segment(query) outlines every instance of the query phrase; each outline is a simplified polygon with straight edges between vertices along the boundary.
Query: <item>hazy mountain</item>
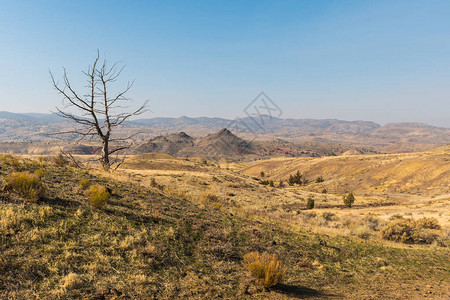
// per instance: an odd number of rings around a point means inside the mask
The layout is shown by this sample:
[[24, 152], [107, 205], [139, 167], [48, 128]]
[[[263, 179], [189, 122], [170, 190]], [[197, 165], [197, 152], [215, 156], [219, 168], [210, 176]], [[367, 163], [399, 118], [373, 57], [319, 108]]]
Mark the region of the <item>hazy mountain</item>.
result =
[[[239, 133], [247, 140], [271, 140], [275, 138], [282, 138], [291, 142], [304, 142], [337, 143], [389, 152], [408, 152], [421, 151], [450, 143], [450, 129], [431, 126], [423, 123], [393, 123], [382, 126], [376, 123], [368, 121], [347, 121], [332, 119], [282, 119], [263, 115], [259, 118], [253, 118], [247, 117], [235, 120], [203, 117], [192, 118], [184, 116], [179, 118], [154, 118], [133, 120], [126, 123], [115, 131], [116, 135], [121, 137], [140, 132], [133, 141], [147, 141], [158, 136], [164, 136], [182, 131], [193, 138], [202, 137], [226, 127], [235, 133]], [[70, 136], [50, 135], [53, 133], [73, 129], [75, 124], [53, 114], [19, 114], [7, 112], [0, 112], [0, 142], [30, 142], [68, 140], [74, 140], [76, 136]]]

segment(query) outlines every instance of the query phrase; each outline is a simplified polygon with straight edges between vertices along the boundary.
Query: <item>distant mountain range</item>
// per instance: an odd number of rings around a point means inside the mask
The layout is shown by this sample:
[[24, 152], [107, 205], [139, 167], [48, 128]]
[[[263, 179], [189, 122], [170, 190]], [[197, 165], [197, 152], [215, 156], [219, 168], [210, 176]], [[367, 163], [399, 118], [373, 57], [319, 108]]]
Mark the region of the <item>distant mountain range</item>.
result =
[[[236, 120], [203, 117], [193, 118], [184, 116], [179, 118], [157, 118], [133, 120], [126, 123], [115, 132], [119, 136], [125, 136], [131, 133], [141, 132], [134, 138], [134, 142], [145, 142], [158, 136], [164, 136], [182, 131], [194, 138], [202, 137], [226, 128], [247, 141], [260, 140], [272, 140], [278, 138], [291, 142], [305, 142], [338, 143], [358, 147], [370, 148], [378, 151], [391, 153], [396, 152], [412, 152], [426, 150], [450, 143], [450, 129], [431, 126], [426, 124], [418, 123], [393, 123], [382, 126], [376, 123], [368, 121], [345, 121], [333, 119], [283, 119], [266, 116], [255, 119], [248, 117]], [[36, 142], [66, 140], [74, 140], [77, 136], [56, 136], [50, 134], [74, 128], [74, 124], [53, 114], [37, 114], [33, 113], [19, 114], [8, 112], [0, 112], [0, 142]]]

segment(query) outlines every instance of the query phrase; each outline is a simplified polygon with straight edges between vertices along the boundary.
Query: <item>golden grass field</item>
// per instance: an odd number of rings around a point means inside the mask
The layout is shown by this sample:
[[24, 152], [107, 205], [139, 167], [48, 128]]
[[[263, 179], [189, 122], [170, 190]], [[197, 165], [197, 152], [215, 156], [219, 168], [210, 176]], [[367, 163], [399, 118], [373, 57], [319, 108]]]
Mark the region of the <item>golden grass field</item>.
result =
[[[287, 219], [292, 226], [306, 225], [316, 231], [345, 234], [355, 234], [362, 231], [371, 236], [375, 233], [365, 228], [363, 219], [376, 218], [380, 224], [388, 223], [390, 219], [398, 215], [410, 218], [433, 217], [437, 218], [444, 230], [450, 230], [450, 147], [442, 147], [435, 150], [421, 153], [380, 155], [358, 155], [335, 157], [311, 158], [277, 158], [249, 163], [223, 163], [219, 165], [201, 164], [199, 160], [177, 160], [161, 157], [150, 161], [140, 156], [133, 157], [122, 166], [123, 173], [119, 176], [147, 186], [151, 177], [168, 189], [191, 199], [202, 199], [201, 195], [207, 193], [215, 194], [220, 200], [220, 204], [231, 209], [265, 217], [275, 217], [282, 220]], [[305, 186], [288, 186], [287, 181], [290, 174], [294, 174], [298, 170], [312, 182]], [[356, 195], [356, 201], [352, 209], [345, 208], [342, 201], [342, 194], [352, 192]], [[265, 173], [265, 180], [273, 180], [276, 187], [262, 186], [254, 178], [260, 179], [261, 170]], [[304, 211], [307, 197], [315, 198], [315, 210]], [[321, 220], [320, 215], [324, 213], [334, 214], [333, 220]], [[314, 180], [321, 175], [325, 182], [315, 184]], [[319, 215], [313, 218], [306, 216], [300, 212]], [[277, 188], [279, 180], [283, 180], [285, 187]], [[352, 223], [346, 228], [342, 231], [342, 223]], [[322, 193], [323, 189], [327, 190], [326, 194]]]
[[[85, 161], [84, 169], [56, 166], [48, 158], [3, 156], [0, 160], [2, 186], [10, 173], [20, 171], [39, 171], [47, 191], [45, 197], [36, 202], [31, 202], [5, 189], [0, 192], [0, 224], [1, 234], [0, 257], [0, 298], [22, 299], [33, 298], [58, 299], [171, 299], [175, 298], [198, 299], [283, 299], [302, 298], [391, 299], [448, 298], [450, 274], [449, 234], [450, 230], [449, 146], [421, 153], [382, 155], [355, 155], [315, 158], [280, 158], [243, 163], [224, 162], [218, 163], [199, 158], [181, 159], [163, 154], [148, 154], [129, 156], [116, 172], [103, 172], [94, 164], [87, 163], [89, 156], [76, 156]], [[400, 219], [417, 219], [434, 216], [441, 226], [430, 244], [406, 244], [382, 239], [381, 232], [385, 226]], [[255, 251], [276, 254], [287, 269], [283, 283], [269, 289], [261, 287], [242, 265], [244, 255]], [[112, 194], [104, 208], [91, 207], [83, 186], [97, 184], [111, 188]], [[311, 182], [305, 185], [287, 185], [287, 178], [298, 170]], [[343, 205], [342, 194], [353, 191], [356, 199], [351, 209]], [[307, 198], [314, 198], [314, 209], [306, 209]], [[273, 186], [261, 184], [266, 180], [275, 182]], [[318, 183], [313, 181], [320, 175], [325, 181]], [[285, 186], [278, 186], [281, 179]]]

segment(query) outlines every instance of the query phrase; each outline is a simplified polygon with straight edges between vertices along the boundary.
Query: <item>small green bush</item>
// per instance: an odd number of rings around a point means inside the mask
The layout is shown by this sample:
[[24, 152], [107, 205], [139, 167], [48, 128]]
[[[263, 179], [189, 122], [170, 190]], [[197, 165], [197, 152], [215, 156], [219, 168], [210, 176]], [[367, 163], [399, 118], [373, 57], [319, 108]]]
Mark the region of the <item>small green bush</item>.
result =
[[313, 198], [312, 197], [308, 197], [306, 206], [308, 210], [309, 209], [313, 209], [315, 204], [315, 202]]
[[101, 208], [106, 205], [107, 201], [110, 197], [110, 193], [109, 193], [107, 188], [104, 186], [97, 184], [90, 186], [89, 190], [87, 192], [88, 197], [92, 205], [96, 208]]
[[326, 188], [325, 187], [322, 191], [323, 194], [327, 194], [327, 192], [328, 192]]
[[351, 207], [355, 200], [355, 198], [353, 194], [354, 193], [350, 193], [348, 194], [343, 196], [343, 198], [344, 204], [350, 208], [351, 208]]
[[23, 172], [18, 172], [12, 173], [6, 176], [6, 184], [5, 189], [16, 193], [20, 196], [32, 201], [37, 201], [44, 196], [45, 188], [41, 181], [41, 172], [37, 171], [34, 173], [30, 173], [28, 170]]
[[294, 175], [290, 175], [288, 180], [288, 184], [291, 186], [295, 184], [301, 185], [302, 183], [302, 179], [301, 181], [302, 175], [301, 176], [300, 171], [297, 171]]
[[316, 180], [316, 183], [320, 183], [324, 182], [324, 180], [322, 176], [318, 176]]
[[270, 187], [274, 187], [274, 181], [273, 180], [269, 180], [269, 185]]
[[251, 273], [258, 281], [259, 283], [268, 288], [273, 286], [282, 281], [282, 280], [285, 275], [286, 269], [282, 265], [275, 254], [272, 255], [267, 253], [251, 252], [244, 256], [243, 261], [244, 267], [248, 269]]

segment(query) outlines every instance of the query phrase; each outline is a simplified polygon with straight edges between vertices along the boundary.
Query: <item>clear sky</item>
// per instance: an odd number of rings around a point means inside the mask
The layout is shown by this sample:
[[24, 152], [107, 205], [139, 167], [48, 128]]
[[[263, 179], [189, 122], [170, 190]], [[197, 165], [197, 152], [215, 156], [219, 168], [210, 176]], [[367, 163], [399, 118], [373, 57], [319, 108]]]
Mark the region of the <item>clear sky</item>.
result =
[[152, 112], [145, 117], [210, 116], [232, 118], [245, 115], [242, 110], [261, 91], [265, 92], [281, 107], [284, 118], [335, 118], [347, 120], [370, 120], [381, 123], [404, 121], [418, 121], [450, 128], [450, 1], [383, 1], [170, 1], [0, 1], [0, 110], [16, 112], [48, 112], [60, 103], [60, 98], [52, 88], [48, 73], [50, 68], [58, 78], [64, 65], [75, 83], [82, 87], [81, 73], [95, 57], [97, 48], [112, 62], [123, 61], [127, 66], [118, 85], [134, 79], [136, 84], [130, 94], [137, 104], [149, 98]]

